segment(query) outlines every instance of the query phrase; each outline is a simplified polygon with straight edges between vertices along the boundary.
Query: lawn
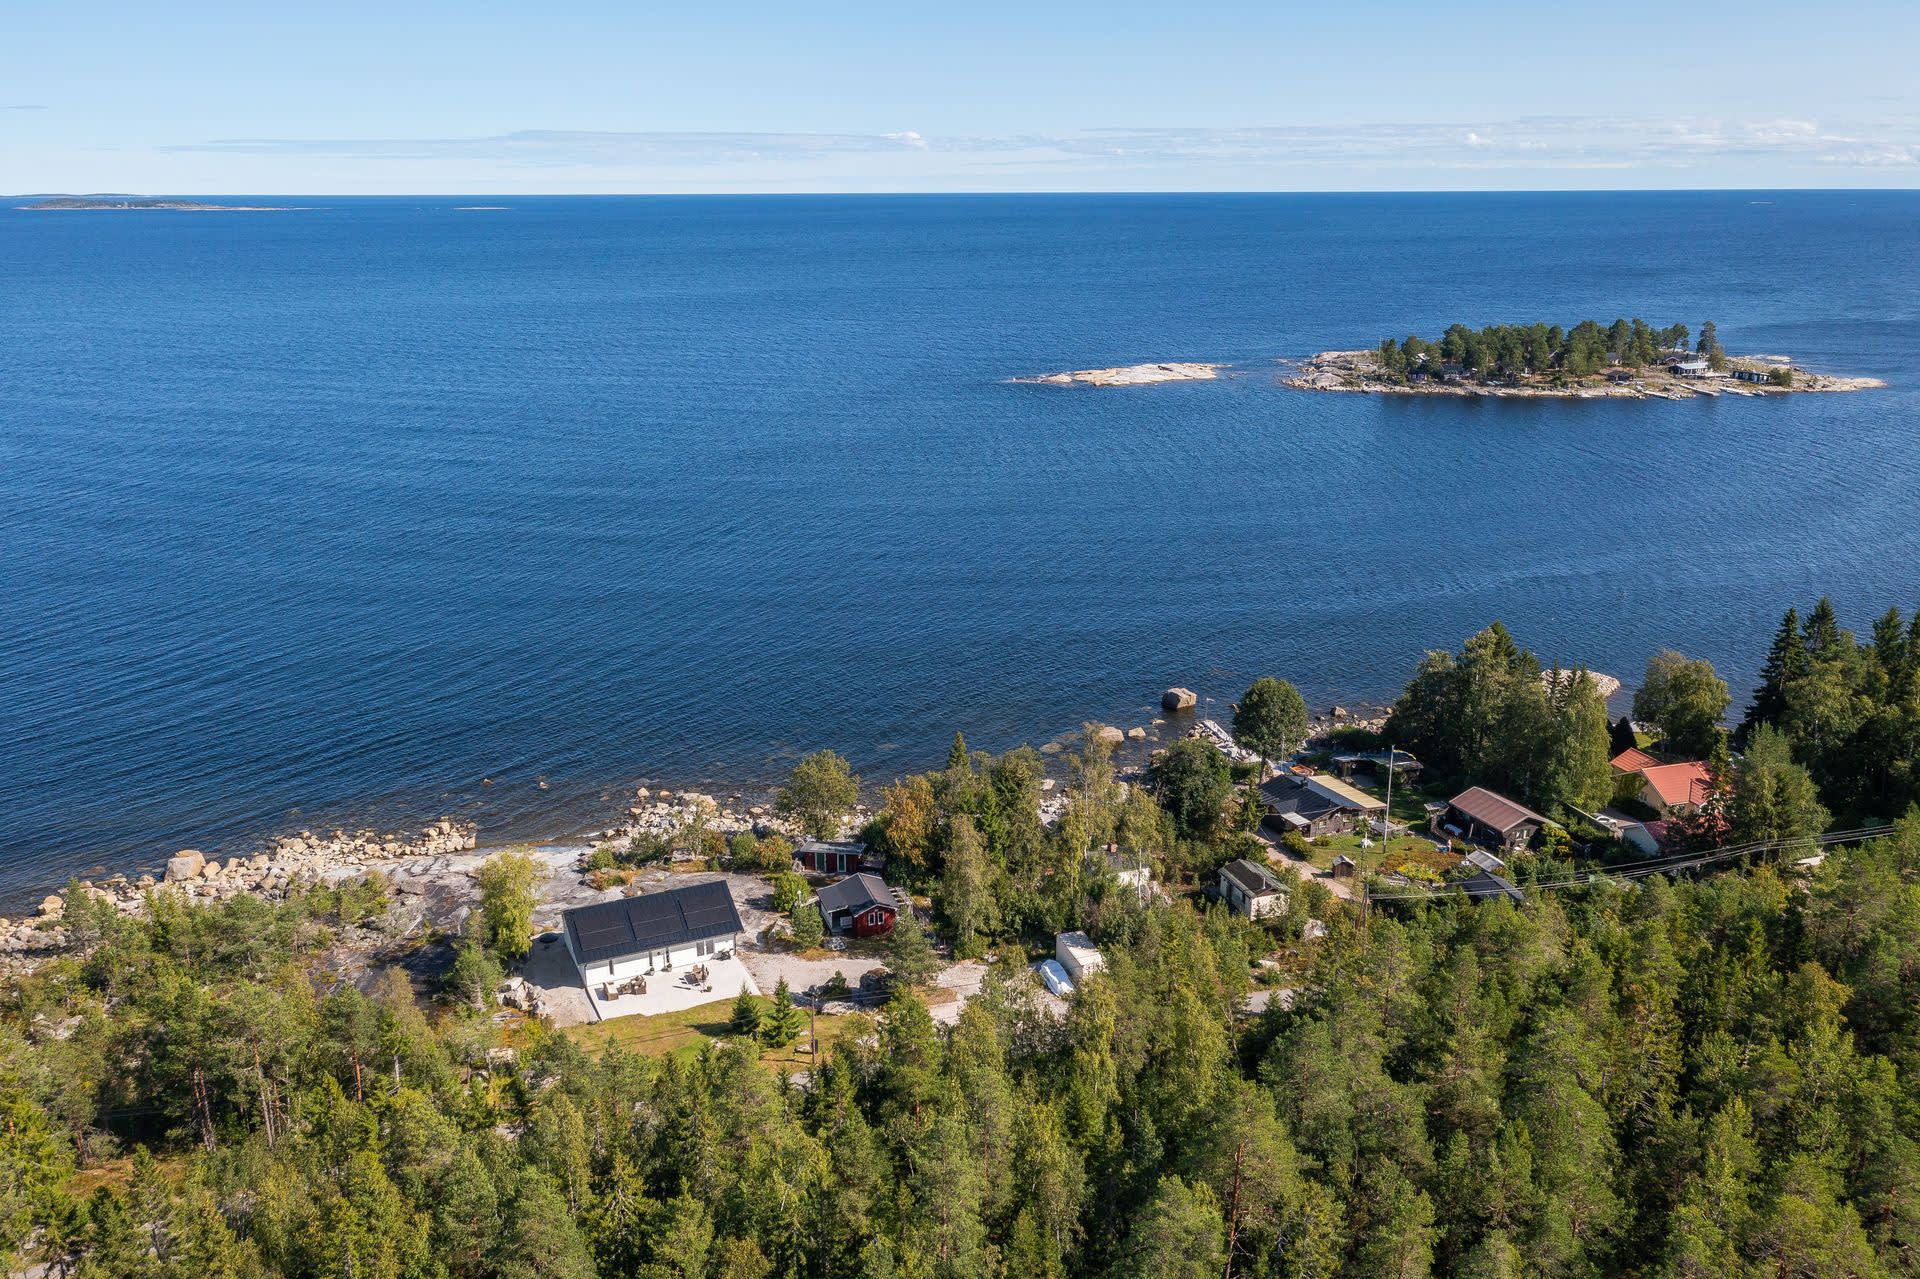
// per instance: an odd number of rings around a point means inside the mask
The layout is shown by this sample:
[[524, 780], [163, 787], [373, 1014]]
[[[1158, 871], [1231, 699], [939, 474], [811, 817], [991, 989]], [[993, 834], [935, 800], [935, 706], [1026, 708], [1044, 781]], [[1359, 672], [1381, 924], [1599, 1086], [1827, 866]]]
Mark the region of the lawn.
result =
[[[734, 1037], [730, 1025], [732, 1000], [726, 1000], [658, 1016], [632, 1015], [567, 1029], [565, 1033], [588, 1050], [599, 1050], [616, 1043], [627, 1050], [647, 1056], [697, 1051], [703, 1045]], [[850, 1035], [856, 1037], [871, 1027], [871, 1019], [862, 1013], [814, 1018], [821, 1048], [829, 1047], [837, 1040]], [[807, 1049], [807, 1031], [803, 1029], [800, 1039], [787, 1048], [763, 1050], [761, 1062], [786, 1072], [806, 1068], [813, 1058]]]
[[1353, 859], [1363, 874], [1406, 861], [1421, 865], [1433, 865], [1436, 858], [1444, 857], [1446, 865], [1459, 860], [1449, 855], [1439, 854], [1430, 840], [1416, 836], [1395, 836], [1384, 846], [1378, 838], [1373, 838], [1371, 847], [1363, 849], [1358, 835], [1333, 836], [1325, 845], [1310, 841], [1307, 851], [1308, 860], [1319, 870], [1329, 870], [1334, 859], [1343, 854]]

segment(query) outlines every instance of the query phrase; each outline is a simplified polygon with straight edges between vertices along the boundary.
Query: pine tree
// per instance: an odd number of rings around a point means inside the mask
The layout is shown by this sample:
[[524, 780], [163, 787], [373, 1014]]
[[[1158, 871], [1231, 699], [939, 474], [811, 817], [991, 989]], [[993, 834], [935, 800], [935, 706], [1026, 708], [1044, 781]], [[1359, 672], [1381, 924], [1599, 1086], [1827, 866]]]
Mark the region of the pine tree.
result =
[[778, 980], [772, 1004], [761, 1021], [760, 1032], [761, 1041], [773, 1048], [784, 1048], [795, 1041], [806, 1023], [805, 1014], [795, 1005], [787, 980], [783, 977]]
[[1808, 657], [1815, 661], [1832, 660], [1842, 655], [1848, 638], [1839, 625], [1835, 608], [1829, 598], [1822, 597], [1807, 617], [1803, 638]]
[[1743, 743], [1757, 724], [1779, 724], [1786, 713], [1786, 686], [1806, 672], [1809, 660], [1797, 609], [1790, 608], [1782, 620], [1761, 670], [1760, 677], [1740, 730], [1740, 738]]
[[824, 925], [819, 906], [813, 901], [800, 901], [791, 908], [789, 928], [793, 943], [798, 949], [807, 950], [819, 947], [824, 939]]
[[918, 919], [910, 908], [900, 911], [888, 940], [887, 951], [887, 967], [894, 980], [904, 987], [918, 989], [930, 985], [942, 966]]
[[1211, 1193], [1203, 1187], [1191, 1188], [1176, 1175], [1166, 1175], [1160, 1179], [1152, 1197], [1135, 1219], [1123, 1245], [1121, 1260], [1114, 1273], [1122, 1279], [1219, 1279], [1224, 1257], [1222, 1221]]

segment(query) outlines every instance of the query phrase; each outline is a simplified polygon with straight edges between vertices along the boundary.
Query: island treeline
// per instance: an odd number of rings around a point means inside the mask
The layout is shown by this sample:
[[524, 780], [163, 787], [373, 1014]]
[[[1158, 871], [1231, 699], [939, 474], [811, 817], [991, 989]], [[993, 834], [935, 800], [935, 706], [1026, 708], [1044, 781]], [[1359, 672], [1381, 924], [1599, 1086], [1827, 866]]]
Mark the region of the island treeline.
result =
[[[1565, 329], [1559, 325], [1492, 325], [1476, 330], [1462, 324], [1451, 325], [1437, 342], [1412, 334], [1398, 341], [1388, 337], [1379, 344], [1380, 359], [1388, 372], [1402, 375], [1449, 365], [1476, 375], [1520, 376], [1559, 372], [1571, 377], [1586, 377], [1615, 366], [1642, 367], [1654, 364], [1662, 357], [1687, 348], [1691, 330], [1682, 323], [1656, 330], [1639, 317], [1614, 321], [1609, 327], [1589, 319]], [[1726, 355], [1718, 340], [1716, 326], [1710, 321], [1704, 323], [1694, 350], [1716, 370], [1724, 367]]]
[[[1920, 871], [1920, 817], [1830, 856], [1804, 879], [1764, 863], [1695, 878], [1597, 881], [1508, 903], [1444, 895], [1361, 914], [1303, 886], [1284, 916], [1252, 922], [1184, 891], [1248, 840], [1250, 777], [1208, 742], [1186, 739], [1159, 756], [1145, 786], [1119, 783], [1104, 736], [1090, 731], [1074, 755], [1062, 816], [1042, 825], [1039, 757], [954, 750], [944, 768], [895, 782], [869, 834], [931, 900], [944, 943], [992, 958], [982, 993], [941, 1030], [922, 999], [929, 938], [909, 924], [892, 941], [895, 991], [867, 1033], [844, 1033], [799, 1082], [763, 1066], [749, 1009], [724, 1041], [660, 1057], [583, 1047], [536, 1022], [503, 1027], [491, 1009], [492, 964], [526, 950], [525, 882], [502, 863], [437, 1002], [422, 999], [439, 948], [401, 937], [370, 971], [362, 943], [387, 925], [378, 879], [297, 894], [282, 905], [155, 898], [145, 918], [69, 893], [74, 953], [0, 990], [0, 1243], [13, 1265], [86, 1278], [219, 1279], [272, 1275], [382, 1279], [841, 1279], [1309, 1279], [1920, 1275]], [[1722, 731], [1728, 689], [1700, 659], [1656, 655], [1636, 708], [1672, 744], [1715, 754], [1750, 809], [1821, 829], [1831, 813], [1896, 813], [1913, 800], [1920, 626], [1891, 613], [1857, 642], [1824, 604], [1786, 618], [1736, 742]], [[1548, 671], [1499, 627], [1422, 663], [1386, 730], [1448, 777], [1509, 785], [1571, 820], [1612, 732], [1589, 677]], [[1058, 1015], [1044, 1007], [1026, 967], [1030, 947], [1067, 922], [1085, 925], [1110, 959]], [[1234, 736], [1262, 759], [1298, 749], [1307, 724], [1297, 693], [1270, 679], [1240, 700]], [[847, 798], [844, 762], [815, 756], [781, 797], [806, 822]], [[1142, 899], [1086, 851], [1113, 842], [1148, 855], [1171, 892]], [[1561, 878], [1577, 852], [1562, 845], [1535, 855], [1528, 883]]]

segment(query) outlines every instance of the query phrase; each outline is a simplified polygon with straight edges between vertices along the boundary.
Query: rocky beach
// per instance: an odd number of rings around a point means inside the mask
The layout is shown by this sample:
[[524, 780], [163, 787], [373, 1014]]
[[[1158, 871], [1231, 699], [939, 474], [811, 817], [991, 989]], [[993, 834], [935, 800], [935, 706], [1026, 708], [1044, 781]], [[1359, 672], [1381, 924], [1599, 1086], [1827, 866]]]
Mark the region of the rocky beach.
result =
[[[472, 875], [494, 853], [510, 850], [533, 851], [553, 872], [541, 891], [543, 918], [555, 922], [559, 909], [595, 898], [583, 871], [595, 848], [643, 837], [673, 838], [695, 828], [726, 837], [745, 831], [798, 838], [798, 829], [757, 796], [771, 796], [776, 782], [719, 796], [706, 790], [632, 787], [618, 817], [545, 838], [483, 841], [476, 823], [444, 817], [405, 831], [303, 829], [255, 840], [258, 849], [221, 856], [186, 847], [148, 871], [93, 872], [49, 889], [34, 909], [0, 919], [0, 974], [28, 971], [67, 950], [70, 940], [65, 921], [69, 897], [81, 892], [126, 914], [142, 913], [155, 893], [206, 903], [252, 895], [272, 902], [314, 886], [333, 886], [378, 873], [393, 899], [396, 925], [402, 935], [456, 930], [476, 897]], [[1163, 715], [1129, 725], [1093, 725], [1093, 735], [1113, 749], [1123, 776], [1138, 777], [1152, 753], [1181, 736], [1202, 736], [1233, 749], [1222, 723], [1232, 715], [1230, 705], [1176, 686], [1162, 696]], [[1064, 812], [1069, 755], [1080, 735], [1064, 732], [1035, 747], [1045, 766], [1039, 817], [1049, 825]], [[1339, 727], [1378, 731], [1384, 724], [1384, 708], [1333, 707], [1311, 719], [1311, 735], [1321, 739]], [[873, 814], [868, 795], [848, 814], [846, 832], [858, 831]]]

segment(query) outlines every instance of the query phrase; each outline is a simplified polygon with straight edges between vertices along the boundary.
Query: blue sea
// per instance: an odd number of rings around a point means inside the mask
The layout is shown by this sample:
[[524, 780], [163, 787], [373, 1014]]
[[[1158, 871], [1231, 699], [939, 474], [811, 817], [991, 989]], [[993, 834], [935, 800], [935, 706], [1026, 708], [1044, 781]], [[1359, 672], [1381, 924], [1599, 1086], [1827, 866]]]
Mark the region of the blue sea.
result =
[[[1317, 706], [1388, 699], [1422, 654], [1500, 618], [1543, 657], [1633, 679], [1659, 646], [1710, 658], [1743, 689], [1782, 610], [1830, 593], [1857, 629], [1889, 605], [1920, 605], [1920, 192], [1510, 195], [297, 199], [279, 213], [0, 213], [0, 897], [19, 899], [80, 869], [148, 864], [182, 846], [229, 852], [278, 829], [466, 815], [491, 839], [553, 835], [605, 823], [635, 783], [741, 788], [779, 777], [797, 753], [831, 745], [873, 781], [938, 763], [956, 728], [983, 749], [1050, 740], [1090, 718], [1144, 725], [1170, 683], [1224, 703], [1258, 673], [1292, 678]], [[1789, 354], [1815, 369], [1885, 377], [1887, 390], [1764, 400], [1536, 402], [1310, 394], [1280, 387], [1281, 359], [1467, 324], [1638, 315], [1658, 325], [1714, 319], [1729, 350]], [[1114, 389], [1020, 385], [1024, 374], [1174, 359], [1233, 362], [1223, 381]]]

